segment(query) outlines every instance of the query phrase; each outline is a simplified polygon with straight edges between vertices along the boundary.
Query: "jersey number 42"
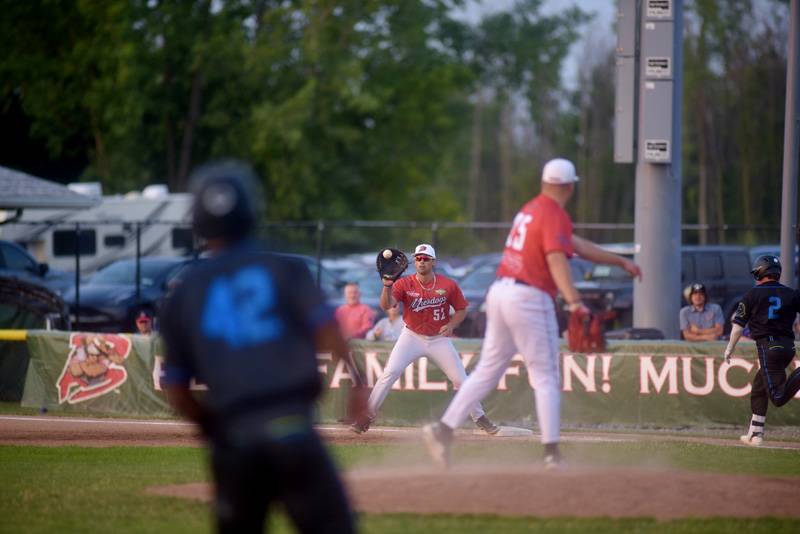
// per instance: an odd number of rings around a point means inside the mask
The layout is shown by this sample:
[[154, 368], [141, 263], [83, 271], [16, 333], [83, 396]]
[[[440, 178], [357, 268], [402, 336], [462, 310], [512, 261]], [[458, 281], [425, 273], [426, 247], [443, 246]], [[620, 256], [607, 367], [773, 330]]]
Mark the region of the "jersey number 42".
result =
[[241, 348], [271, 341], [280, 336], [284, 330], [284, 322], [275, 312], [277, 302], [275, 285], [269, 273], [260, 267], [247, 267], [228, 277], [219, 277], [211, 283], [204, 307], [202, 321], [202, 330], [207, 338], [224, 340], [230, 347]]

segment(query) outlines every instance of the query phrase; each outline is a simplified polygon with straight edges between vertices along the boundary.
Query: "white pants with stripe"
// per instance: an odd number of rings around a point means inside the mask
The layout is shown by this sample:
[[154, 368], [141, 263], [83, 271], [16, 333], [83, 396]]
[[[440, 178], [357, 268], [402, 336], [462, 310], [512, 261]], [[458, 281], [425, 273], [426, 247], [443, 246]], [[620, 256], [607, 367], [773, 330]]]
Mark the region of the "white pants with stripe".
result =
[[[370, 395], [368, 403], [368, 409], [372, 418], [376, 415], [393, 385], [403, 373], [406, 367], [416, 360], [423, 356], [427, 356], [435, 362], [457, 389], [463, 384], [467, 377], [462, 361], [450, 338], [443, 336], [423, 336], [415, 333], [406, 327], [402, 331], [396, 342], [387, 361], [382, 374], [374, 386]], [[468, 412], [475, 421], [485, 413], [480, 404], [477, 400], [465, 410], [464, 419]]]
[[486, 298], [487, 326], [480, 357], [476, 367], [454, 397], [440, 421], [453, 429], [462, 424], [470, 407], [484, 398], [495, 388], [508, 366], [512, 357], [517, 353], [522, 355], [534, 387], [536, 412], [541, 432], [541, 443], [557, 443], [560, 438], [560, 386], [558, 330], [553, 300], [548, 294], [534, 287], [517, 284], [511, 279], [500, 279], [491, 286]]

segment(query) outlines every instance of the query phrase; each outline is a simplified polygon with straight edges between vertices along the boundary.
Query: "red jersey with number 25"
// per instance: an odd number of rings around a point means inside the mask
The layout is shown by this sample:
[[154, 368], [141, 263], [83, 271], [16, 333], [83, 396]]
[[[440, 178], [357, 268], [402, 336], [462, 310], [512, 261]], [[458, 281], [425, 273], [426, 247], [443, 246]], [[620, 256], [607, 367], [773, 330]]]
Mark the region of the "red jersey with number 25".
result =
[[392, 285], [392, 294], [395, 300], [403, 303], [403, 319], [407, 327], [417, 334], [428, 336], [439, 335], [440, 328], [449, 322], [451, 305], [457, 311], [466, 309], [468, 303], [456, 282], [449, 278], [436, 274], [434, 280], [421, 284], [414, 274], [401, 278]]
[[497, 272], [497, 277], [511, 277], [543, 290], [555, 298], [557, 287], [551, 275], [546, 258], [548, 253], [561, 250], [569, 259], [574, 253], [572, 238], [573, 229], [571, 220], [567, 212], [551, 197], [540, 194], [524, 205], [514, 218], [513, 224], [505, 244], [504, 253]]

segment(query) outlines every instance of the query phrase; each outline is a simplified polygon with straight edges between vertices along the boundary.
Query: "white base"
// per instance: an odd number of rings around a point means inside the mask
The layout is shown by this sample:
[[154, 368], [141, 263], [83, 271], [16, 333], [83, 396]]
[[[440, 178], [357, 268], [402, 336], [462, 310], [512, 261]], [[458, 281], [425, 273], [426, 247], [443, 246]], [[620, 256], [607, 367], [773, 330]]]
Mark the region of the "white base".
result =
[[490, 437], [526, 437], [533, 436], [533, 431], [525, 428], [509, 426], [500, 426], [499, 431], [495, 434], [490, 436], [483, 431], [477, 428], [473, 429], [473, 434], [478, 435], [482, 435]]

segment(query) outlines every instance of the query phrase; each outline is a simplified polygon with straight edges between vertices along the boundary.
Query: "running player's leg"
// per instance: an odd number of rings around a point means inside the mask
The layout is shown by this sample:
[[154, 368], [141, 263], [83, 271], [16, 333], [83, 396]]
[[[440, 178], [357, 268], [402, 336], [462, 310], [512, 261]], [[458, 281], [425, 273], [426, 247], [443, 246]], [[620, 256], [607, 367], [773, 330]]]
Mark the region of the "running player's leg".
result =
[[751, 412], [755, 415], [765, 417], [768, 409], [768, 394], [764, 377], [764, 373], [759, 369], [752, 382], [750, 398]]
[[373, 387], [368, 402], [368, 412], [371, 417], [375, 417], [393, 385], [401, 375], [407, 366], [424, 354], [425, 348], [420, 339], [407, 329], [403, 329], [388, 358], [382, 374]]
[[525, 288], [525, 291], [520, 291], [526, 298], [517, 298], [512, 304], [519, 310], [508, 319], [514, 342], [524, 357], [534, 389], [537, 417], [541, 432], [541, 443], [546, 444], [558, 443], [560, 438], [560, 388], [558, 331], [553, 302], [548, 294], [533, 288]]
[[[453, 384], [455, 389], [459, 389], [467, 378], [467, 375], [460, 356], [449, 338], [442, 337], [429, 344], [428, 351], [428, 355], [446, 375]], [[470, 410], [470, 416], [474, 422], [486, 414], [478, 400]]]
[[442, 423], [452, 429], [459, 427], [464, 421], [469, 413], [474, 407], [476, 402], [480, 402], [495, 387], [505, 371], [516, 350], [502, 313], [503, 299], [508, 288], [496, 282], [490, 289], [486, 299], [487, 309], [487, 326], [480, 357], [476, 367], [460, 387], [441, 419]]
[[787, 338], [785, 339], [768, 339], [759, 340], [757, 346], [759, 353], [759, 358], [770, 398], [775, 406], [780, 407], [787, 403], [797, 392], [800, 388], [800, 375], [796, 371], [791, 374], [787, 381], [786, 368], [793, 361], [795, 354], [794, 343], [793, 339]]

